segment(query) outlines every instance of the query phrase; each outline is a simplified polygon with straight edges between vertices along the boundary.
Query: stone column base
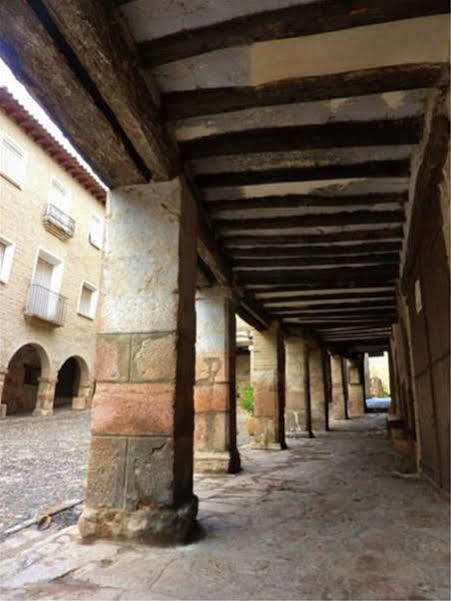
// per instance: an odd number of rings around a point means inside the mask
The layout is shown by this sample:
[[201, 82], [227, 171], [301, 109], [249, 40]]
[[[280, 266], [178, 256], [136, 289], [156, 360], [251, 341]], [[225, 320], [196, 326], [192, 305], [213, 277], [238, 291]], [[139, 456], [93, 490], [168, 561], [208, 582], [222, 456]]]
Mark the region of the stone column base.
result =
[[87, 407], [87, 401], [85, 397], [74, 397], [72, 403], [72, 409], [75, 410], [85, 410]]
[[35, 408], [32, 414], [32, 415], [36, 417], [43, 416], [49, 416], [53, 415], [53, 407], [51, 408], [50, 408], [39, 407]]
[[284, 450], [288, 447], [279, 442], [254, 441], [250, 443], [250, 448], [254, 449], [267, 450]]
[[85, 507], [78, 523], [80, 533], [83, 539], [108, 539], [127, 540], [137, 542], [163, 545], [167, 544], [184, 543], [194, 523], [198, 509], [198, 498], [194, 494], [192, 500], [176, 509], [168, 507], [144, 507], [135, 511], [111, 508], [95, 508]]
[[241, 469], [240, 457], [238, 451], [234, 452], [218, 452], [196, 451], [194, 455], [194, 471], [200, 473], [238, 473]]
[[1, 403], [0, 406], [0, 419], [5, 419], [6, 417], [7, 409], [7, 405], [3, 403]]

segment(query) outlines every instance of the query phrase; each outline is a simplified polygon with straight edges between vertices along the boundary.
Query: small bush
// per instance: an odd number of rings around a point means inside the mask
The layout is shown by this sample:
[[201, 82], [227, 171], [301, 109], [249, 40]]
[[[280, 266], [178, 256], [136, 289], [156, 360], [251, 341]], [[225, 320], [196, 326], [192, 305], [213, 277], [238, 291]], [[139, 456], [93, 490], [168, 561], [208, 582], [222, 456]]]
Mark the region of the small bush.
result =
[[247, 386], [244, 390], [242, 394], [240, 394], [239, 401], [241, 407], [247, 412], [251, 415], [253, 415], [254, 409], [254, 390], [252, 386]]

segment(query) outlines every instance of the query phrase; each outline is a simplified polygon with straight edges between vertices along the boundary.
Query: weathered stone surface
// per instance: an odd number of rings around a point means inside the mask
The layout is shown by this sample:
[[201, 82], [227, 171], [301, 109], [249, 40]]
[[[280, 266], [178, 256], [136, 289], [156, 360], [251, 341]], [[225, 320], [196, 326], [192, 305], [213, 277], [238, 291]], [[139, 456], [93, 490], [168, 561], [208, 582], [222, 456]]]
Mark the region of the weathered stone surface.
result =
[[286, 397], [285, 418], [286, 436], [296, 436], [305, 430], [305, 421], [306, 417], [304, 391], [304, 357], [305, 347], [304, 342], [301, 338], [295, 337], [290, 337], [285, 339], [286, 367]]
[[36, 403], [36, 405], [32, 415], [39, 416], [48, 416], [53, 414], [53, 408], [56, 382], [56, 378], [48, 378], [40, 377], [39, 382]]
[[86, 494], [86, 501], [87, 505], [93, 507], [104, 506], [108, 506], [112, 508], [121, 508], [123, 505], [124, 494], [123, 483], [125, 472], [126, 450], [127, 442], [125, 438], [101, 436], [93, 436], [91, 442], [89, 454], [88, 473], [88, 478], [89, 484]]
[[172, 430], [174, 423], [174, 407], [175, 391], [173, 383], [98, 383], [92, 409], [92, 424], [91, 429], [94, 434], [127, 435], [169, 434]]
[[173, 476], [171, 466], [174, 460], [174, 451], [172, 439], [160, 437], [129, 438], [127, 449], [127, 459], [125, 479], [125, 507], [130, 510], [146, 508], [150, 509], [160, 506], [170, 506], [173, 502]]
[[96, 377], [98, 382], [118, 381], [128, 381], [129, 377], [130, 353], [130, 348], [131, 344], [129, 335], [105, 335], [99, 334], [97, 337], [96, 362]]
[[325, 425], [325, 407], [324, 390], [323, 371], [321, 349], [317, 348], [312, 348], [309, 355], [310, 377], [311, 400], [312, 414], [312, 424], [314, 429], [324, 429]]
[[115, 511], [110, 508], [97, 508], [87, 507], [81, 516], [79, 522], [79, 530], [84, 539], [100, 538], [109, 538], [135, 541], [153, 544], [168, 544], [181, 543], [185, 541], [190, 531], [197, 512], [198, 503], [197, 497], [193, 496], [192, 500], [178, 508], [165, 507], [161, 508], [145, 508], [134, 511], [121, 510]]
[[196, 451], [195, 470], [206, 472], [237, 471], [240, 466], [239, 455], [236, 444], [235, 338], [236, 334], [234, 307], [231, 290], [219, 286], [199, 290], [196, 296], [196, 369], [195, 404], [195, 447]]
[[174, 380], [176, 356], [176, 334], [173, 332], [155, 332], [150, 334], [133, 335], [132, 340], [131, 363], [131, 381], [143, 381]]
[[341, 367], [341, 357], [337, 355], [332, 355], [331, 360], [332, 393], [332, 417], [335, 419], [345, 419], [344, 404], [343, 385]]
[[349, 375], [348, 382], [349, 406], [349, 416], [357, 416], [365, 414], [364, 407], [364, 387], [361, 381], [360, 368], [360, 362], [357, 360], [348, 360], [348, 371]]
[[264, 448], [285, 448], [284, 414], [285, 406], [285, 356], [279, 323], [274, 321], [267, 330], [261, 332], [253, 331], [253, 349], [251, 353], [251, 384], [254, 389], [254, 401], [255, 431], [253, 446]]

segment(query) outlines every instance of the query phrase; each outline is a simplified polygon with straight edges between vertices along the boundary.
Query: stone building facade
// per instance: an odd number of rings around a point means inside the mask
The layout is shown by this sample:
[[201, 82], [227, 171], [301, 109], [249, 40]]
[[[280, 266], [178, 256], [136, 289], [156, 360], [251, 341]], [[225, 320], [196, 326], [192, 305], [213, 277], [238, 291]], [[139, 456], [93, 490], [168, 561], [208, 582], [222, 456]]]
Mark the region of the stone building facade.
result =
[[98, 182], [23, 108], [7, 90], [0, 89], [0, 267], [0, 383], [2, 416], [20, 412], [33, 412], [38, 415], [52, 414], [54, 404], [71, 403], [74, 408], [83, 409], [92, 397], [96, 325], [96, 306], [99, 293], [105, 205], [105, 192]]

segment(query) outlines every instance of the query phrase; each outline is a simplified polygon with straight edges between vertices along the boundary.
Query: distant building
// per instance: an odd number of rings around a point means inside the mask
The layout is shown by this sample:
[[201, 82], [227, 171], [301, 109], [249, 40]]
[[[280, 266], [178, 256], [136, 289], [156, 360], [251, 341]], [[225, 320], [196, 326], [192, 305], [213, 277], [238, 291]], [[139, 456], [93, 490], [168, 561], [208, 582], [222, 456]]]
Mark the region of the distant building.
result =
[[96, 308], [99, 294], [103, 240], [104, 236], [105, 191], [95, 178], [44, 129], [16, 100], [6, 89], [0, 87], [0, 380], [1, 416], [22, 412], [32, 412], [36, 415], [50, 415], [55, 405], [68, 404], [80, 409], [88, 405], [92, 396], [96, 325]]

